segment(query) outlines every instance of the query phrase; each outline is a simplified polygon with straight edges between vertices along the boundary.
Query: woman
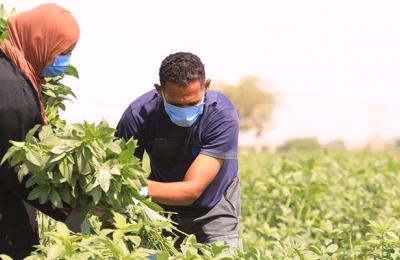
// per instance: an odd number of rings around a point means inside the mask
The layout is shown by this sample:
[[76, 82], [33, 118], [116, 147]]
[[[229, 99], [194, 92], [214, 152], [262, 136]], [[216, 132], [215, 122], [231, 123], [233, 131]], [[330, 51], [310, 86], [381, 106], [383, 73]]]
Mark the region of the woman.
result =
[[[46, 119], [41, 91], [41, 85], [44, 81], [44, 77], [54, 77], [62, 74], [69, 65], [70, 54], [79, 39], [79, 26], [70, 13], [64, 9], [54, 4], [46, 4], [37, 7], [30, 11], [24, 12], [9, 19], [8, 24], [10, 37], [0, 44], [0, 158], [2, 158], [10, 146], [9, 140], [23, 140], [27, 132], [37, 124], [46, 124]], [[26, 199], [30, 191], [25, 185], [18, 182], [15, 170], [11, 168], [9, 164], [5, 162], [0, 169], [0, 254], [6, 254], [16, 259], [20, 259], [30, 254], [34, 245], [39, 243], [37, 229], [37, 224], [35, 211], [38, 209], [58, 220], [65, 221], [68, 215], [68, 209], [52, 209], [49, 203], [42, 205], [37, 202]]]

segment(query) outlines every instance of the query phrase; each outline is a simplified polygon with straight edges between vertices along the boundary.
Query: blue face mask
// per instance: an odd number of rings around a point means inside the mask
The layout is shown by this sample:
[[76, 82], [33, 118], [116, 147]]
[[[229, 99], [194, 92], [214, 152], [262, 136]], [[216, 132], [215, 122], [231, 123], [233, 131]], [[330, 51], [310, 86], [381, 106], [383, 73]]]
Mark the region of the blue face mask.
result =
[[67, 68], [69, 67], [70, 55], [60, 55], [56, 57], [54, 63], [45, 68], [42, 72], [42, 75], [45, 77], [55, 77], [60, 75], [64, 73]]
[[204, 94], [202, 100], [199, 104], [192, 106], [183, 108], [176, 106], [170, 104], [166, 102], [164, 95], [163, 97], [164, 103], [164, 107], [166, 112], [169, 116], [172, 122], [179, 126], [184, 127], [190, 127], [197, 119], [203, 112], [204, 106]]

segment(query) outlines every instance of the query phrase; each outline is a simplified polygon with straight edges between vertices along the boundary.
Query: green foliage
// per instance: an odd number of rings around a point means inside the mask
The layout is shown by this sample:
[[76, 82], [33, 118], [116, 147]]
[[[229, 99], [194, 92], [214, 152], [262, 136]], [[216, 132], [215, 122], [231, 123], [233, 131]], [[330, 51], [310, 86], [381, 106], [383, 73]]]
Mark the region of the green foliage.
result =
[[244, 77], [237, 86], [224, 84], [217, 89], [226, 95], [227, 95], [234, 105], [238, 112], [241, 123], [240, 125], [242, 129], [247, 129], [256, 128], [257, 130], [262, 132], [264, 129], [271, 121], [272, 114], [277, 104], [277, 95], [264, 87], [260, 79], [253, 77]]
[[91, 217], [89, 221], [89, 225], [92, 232], [84, 235], [71, 233], [64, 224], [58, 222], [52, 230], [43, 234], [46, 240], [46, 244], [38, 245], [36, 252], [26, 259], [138, 259], [174, 259], [178, 260], [201, 259], [223, 259], [227, 260], [242, 259], [260, 259], [256, 250], [249, 252], [237, 252], [236, 256], [228, 247], [229, 246], [218, 243], [211, 246], [197, 243], [195, 236], [188, 236], [183, 243], [180, 251], [174, 248], [174, 239], [171, 237], [166, 237], [162, 235], [162, 231], [166, 229], [173, 232], [174, 229], [169, 219], [162, 217], [147, 207], [143, 204], [136, 204], [123, 214], [113, 213], [113, 224], [106, 228], [102, 228], [102, 224], [97, 217]]
[[6, 38], [8, 37], [8, 30], [7, 32], [8, 26], [7, 21], [9, 17], [10, 17], [16, 14], [16, 11], [14, 7], [9, 13], [3, 4], [1, 4], [0, 7], [0, 42], [1, 42]]
[[100, 203], [106, 207], [117, 211], [125, 208], [132, 203], [132, 198], [143, 199], [137, 192], [145, 183], [145, 172], [140, 166], [140, 162], [133, 154], [136, 145], [133, 140], [125, 141], [121, 139], [114, 140], [114, 129], [109, 127], [104, 121], [97, 125], [87, 123], [79, 124], [73, 124], [67, 127], [53, 129], [51, 125], [43, 126], [36, 137], [35, 134], [37, 127], [31, 130], [27, 135], [25, 142], [12, 142], [13, 145], [4, 157], [2, 162], [12, 157], [11, 166], [22, 164], [18, 174], [20, 181], [27, 175], [26, 186], [35, 188], [29, 194], [28, 199], [39, 199], [42, 204], [49, 201], [56, 207], [62, 207], [64, 202], [74, 207], [83, 207]]
[[310, 158], [306, 158], [259, 155], [248, 155], [240, 158], [242, 193], [242, 202], [241, 237], [246, 245], [265, 250], [261, 253], [270, 259], [400, 259], [400, 191], [398, 187], [400, 180], [400, 159], [391, 155], [381, 155], [341, 153], [314, 155]]
[[59, 81], [63, 78], [61, 77], [57, 78], [50, 78], [46, 79], [46, 84], [43, 84], [41, 87], [43, 99], [45, 106], [45, 113], [48, 120], [48, 124], [53, 126], [57, 128], [61, 128], [65, 126], [66, 122], [59, 117], [60, 110], [65, 111], [66, 108], [64, 103], [67, 101], [72, 101], [71, 98], [72, 97], [76, 98], [70, 87], [66, 86]]
[[16, 13], [16, 9], [14, 8], [11, 9], [11, 11], [6, 10], [8, 9], [3, 5], [5, 4], [1, 4], [0, 7], [0, 18], [6, 20], [11, 17], [15, 15]]
[[316, 138], [297, 138], [293, 139], [287, 140], [285, 144], [280, 147], [279, 148], [280, 151], [285, 151], [285, 152], [289, 151], [296, 152], [301, 152], [308, 151], [306, 152], [315, 151], [320, 151], [322, 148], [321, 144], [320, 144]]

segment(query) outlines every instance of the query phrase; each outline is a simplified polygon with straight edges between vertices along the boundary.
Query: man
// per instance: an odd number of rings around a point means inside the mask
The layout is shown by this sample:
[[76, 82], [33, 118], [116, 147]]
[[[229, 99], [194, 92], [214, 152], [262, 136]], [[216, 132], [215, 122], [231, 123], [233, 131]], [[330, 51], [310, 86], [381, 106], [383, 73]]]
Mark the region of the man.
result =
[[[145, 151], [149, 154], [151, 171], [148, 181], [147, 189], [144, 194], [160, 204], [165, 210], [178, 213], [172, 215], [172, 220], [178, 223], [178, 228], [189, 234], [194, 234], [200, 243], [209, 243], [223, 241], [233, 246], [237, 246], [240, 208], [240, 186], [238, 178], [238, 164], [237, 157], [239, 122], [238, 115], [234, 107], [227, 97], [220, 93], [213, 91], [209, 91], [210, 79], [205, 80], [205, 73], [204, 66], [198, 57], [190, 53], [179, 52], [168, 56], [162, 63], [159, 71], [160, 85], [155, 84], [155, 90], [148, 92], [130, 104], [124, 113], [117, 127], [117, 136], [126, 139], [133, 137], [139, 142], [135, 154], [141, 160]], [[182, 241], [180, 237], [178, 244]]]

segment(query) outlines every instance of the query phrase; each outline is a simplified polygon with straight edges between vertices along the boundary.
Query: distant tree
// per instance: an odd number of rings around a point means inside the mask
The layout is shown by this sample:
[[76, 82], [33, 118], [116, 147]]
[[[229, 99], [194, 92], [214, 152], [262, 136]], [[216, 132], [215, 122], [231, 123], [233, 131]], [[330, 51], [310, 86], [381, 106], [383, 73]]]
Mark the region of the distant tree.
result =
[[221, 84], [217, 89], [228, 96], [235, 106], [238, 112], [240, 120], [240, 125], [242, 130], [256, 129], [256, 138], [260, 138], [263, 132], [267, 130], [271, 126], [272, 120], [272, 116], [277, 104], [277, 94], [271, 91], [268, 85], [259, 78], [249, 76], [243, 78], [237, 85]]
[[333, 140], [325, 144], [325, 147], [330, 150], [337, 150], [341, 151], [346, 149], [346, 146], [344, 141], [339, 139], [335, 140]]
[[314, 151], [321, 150], [322, 146], [321, 145], [317, 139], [313, 137], [308, 137], [310, 138], [297, 138], [291, 139], [285, 142], [285, 144], [280, 147], [279, 148], [280, 151]]
[[395, 148], [400, 149], [400, 138], [396, 138], [398, 139], [395, 139], [394, 144]]

